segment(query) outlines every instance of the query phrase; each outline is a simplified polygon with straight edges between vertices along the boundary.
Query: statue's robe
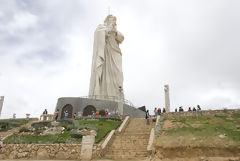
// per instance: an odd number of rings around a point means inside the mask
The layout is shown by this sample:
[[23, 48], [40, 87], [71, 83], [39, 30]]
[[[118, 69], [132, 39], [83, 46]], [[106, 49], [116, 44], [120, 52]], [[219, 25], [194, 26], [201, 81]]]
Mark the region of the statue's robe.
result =
[[107, 28], [105, 25], [99, 25], [94, 34], [94, 42], [93, 49], [92, 66], [90, 84], [89, 93], [89, 97], [91, 98], [110, 99], [114, 100], [114, 99], [118, 98], [119, 92], [119, 87], [123, 88], [123, 83], [122, 60], [122, 54], [118, 44], [124, 40], [124, 36], [119, 32], [118, 31], [114, 32], [111, 32], [108, 36], [107, 31], [108, 33]]

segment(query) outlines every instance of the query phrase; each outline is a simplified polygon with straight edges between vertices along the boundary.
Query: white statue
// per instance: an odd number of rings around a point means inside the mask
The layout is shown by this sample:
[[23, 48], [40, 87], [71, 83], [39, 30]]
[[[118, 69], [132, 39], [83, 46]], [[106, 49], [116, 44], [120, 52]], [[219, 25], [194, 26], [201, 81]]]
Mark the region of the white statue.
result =
[[124, 39], [124, 37], [117, 29], [116, 21], [116, 17], [112, 16], [113, 15], [108, 15], [105, 20], [104, 24], [100, 24], [95, 31], [94, 36], [94, 44], [93, 49], [92, 66], [90, 83], [89, 94], [89, 98], [109, 99], [118, 99], [119, 89], [123, 87], [122, 59], [122, 54], [119, 45]]

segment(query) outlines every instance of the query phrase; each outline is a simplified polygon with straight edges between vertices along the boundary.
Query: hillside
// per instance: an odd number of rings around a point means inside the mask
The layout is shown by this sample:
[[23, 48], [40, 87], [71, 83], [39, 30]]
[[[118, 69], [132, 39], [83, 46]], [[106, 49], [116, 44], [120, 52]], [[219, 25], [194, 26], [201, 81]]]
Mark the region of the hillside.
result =
[[236, 112], [232, 112], [224, 111], [220, 113], [216, 112], [216, 113], [207, 114], [199, 112], [198, 114], [184, 114], [164, 115], [162, 116], [161, 131], [157, 137], [155, 141], [156, 152], [159, 157], [167, 158], [182, 157], [186, 157], [209, 156], [213, 157], [216, 156], [240, 156], [240, 109]]

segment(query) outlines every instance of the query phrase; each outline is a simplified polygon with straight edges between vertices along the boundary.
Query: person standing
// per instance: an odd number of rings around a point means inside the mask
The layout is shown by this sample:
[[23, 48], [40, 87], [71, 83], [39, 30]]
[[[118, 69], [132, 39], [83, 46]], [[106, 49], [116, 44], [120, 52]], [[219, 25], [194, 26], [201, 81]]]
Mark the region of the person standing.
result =
[[76, 113], [73, 114], [73, 119], [76, 119]]
[[161, 113], [161, 108], [160, 109], [159, 107], [157, 111], [159, 116]]
[[193, 112], [196, 112], [196, 108], [194, 106], [193, 108]]
[[146, 121], [146, 125], [150, 125], [150, 120], [149, 116], [150, 118], [149, 111], [148, 109], [146, 112], [146, 117], [145, 115]]
[[164, 107], [163, 109], [163, 113], [166, 113], [166, 109]]
[[44, 114], [48, 114], [48, 112], [46, 108], [43, 113]]
[[200, 105], [197, 105], [197, 110], [200, 111], [201, 111]]
[[65, 111], [64, 116], [65, 119], [69, 118], [68, 117], [68, 111]]
[[57, 109], [57, 111], [55, 113], [55, 120], [57, 121], [59, 113], [59, 109]]
[[154, 109], [155, 118], [157, 118], [158, 112], [157, 113], [157, 108]]

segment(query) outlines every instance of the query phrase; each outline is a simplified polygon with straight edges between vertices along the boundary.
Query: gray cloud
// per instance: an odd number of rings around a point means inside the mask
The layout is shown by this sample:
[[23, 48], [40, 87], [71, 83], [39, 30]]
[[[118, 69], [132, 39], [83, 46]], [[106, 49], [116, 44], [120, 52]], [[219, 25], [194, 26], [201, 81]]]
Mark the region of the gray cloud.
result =
[[117, 16], [118, 29], [125, 35], [125, 39], [121, 47], [123, 54], [124, 88], [126, 97], [137, 106], [145, 105], [152, 110], [155, 106], [164, 107], [163, 84], [169, 84], [172, 109], [179, 106], [195, 106], [199, 103], [205, 109], [224, 108], [222, 107], [239, 108], [240, 87], [239, 83], [240, 79], [239, 71], [240, 47], [240, 13], [239, 8], [240, 2], [236, 0], [227, 0], [195, 1], [189, 0], [175, 1], [165, 1], [143, 0], [140, 4], [138, 0], [129, 1], [125, 0], [121, 1], [106, 0], [102, 1], [67, 0], [53, 0], [49, 1], [37, 0], [1, 0], [0, 15], [0, 95], [6, 95], [3, 111], [3, 117], [10, 117], [14, 112], [21, 117], [26, 113], [30, 113], [35, 116], [39, 116], [43, 109], [48, 108], [52, 113], [58, 97], [65, 96], [82, 96], [87, 95], [90, 75], [93, 39], [93, 33], [97, 25], [103, 22], [109, 6], [111, 7], [111, 13]]

